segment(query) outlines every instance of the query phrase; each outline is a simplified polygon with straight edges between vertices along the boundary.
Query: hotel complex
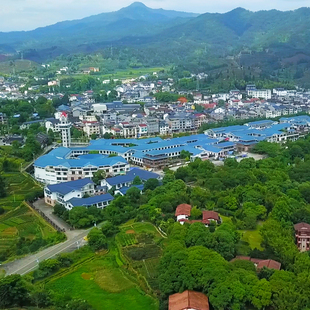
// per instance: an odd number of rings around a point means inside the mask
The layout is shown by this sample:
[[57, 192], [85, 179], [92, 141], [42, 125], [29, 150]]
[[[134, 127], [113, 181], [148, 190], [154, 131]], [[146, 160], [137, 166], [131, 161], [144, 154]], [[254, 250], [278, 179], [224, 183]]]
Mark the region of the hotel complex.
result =
[[179, 158], [182, 151], [188, 152], [191, 162], [198, 158], [203, 160], [224, 158], [236, 151], [241, 152], [250, 151], [258, 142], [263, 141], [281, 143], [289, 140], [294, 141], [308, 133], [310, 126], [310, 116], [298, 116], [290, 118], [281, 118], [279, 122], [267, 120], [253, 122], [240, 126], [233, 126], [210, 129], [203, 134], [168, 139], [164, 140], [160, 137], [139, 139], [102, 139], [91, 141], [87, 147], [60, 147], [41, 157], [34, 164], [34, 175], [37, 180], [46, 184], [54, 184], [92, 177], [95, 171], [104, 170], [110, 176], [125, 174], [131, 169], [129, 163], [146, 168], [161, 169], [169, 165], [172, 159]]

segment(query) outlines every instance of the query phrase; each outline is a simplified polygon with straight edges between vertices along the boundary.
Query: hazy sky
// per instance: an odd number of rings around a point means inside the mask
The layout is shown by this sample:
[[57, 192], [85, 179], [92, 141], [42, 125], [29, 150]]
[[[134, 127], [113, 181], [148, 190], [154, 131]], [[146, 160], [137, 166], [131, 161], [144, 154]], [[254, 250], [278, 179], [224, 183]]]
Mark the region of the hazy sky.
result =
[[[28, 30], [43, 26], [49, 25], [59, 21], [77, 19], [104, 12], [115, 11], [130, 4], [135, 1], [129, 0], [116, 0], [112, 1], [106, 0], [0, 0], [0, 31], [24, 30]], [[212, 12], [226, 12], [238, 7], [242, 7], [253, 11], [274, 9], [285, 10], [290, 10], [310, 5], [310, 0], [215, 0], [154, 0], [140, 1], [152, 8], [160, 8], [199, 13]]]

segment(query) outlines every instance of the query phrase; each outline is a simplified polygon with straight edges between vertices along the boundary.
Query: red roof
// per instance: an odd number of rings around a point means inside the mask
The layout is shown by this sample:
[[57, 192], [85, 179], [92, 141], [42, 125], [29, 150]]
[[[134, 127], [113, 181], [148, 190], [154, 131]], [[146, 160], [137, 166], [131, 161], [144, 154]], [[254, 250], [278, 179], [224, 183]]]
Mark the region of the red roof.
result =
[[169, 297], [169, 310], [183, 310], [187, 309], [200, 310], [209, 310], [209, 306], [208, 297], [202, 293], [198, 292], [190, 291], [187, 290], [182, 293], [177, 293], [170, 296]]
[[203, 222], [205, 220], [212, 220], [219, 221], [220, 219], [219, 214], [217, 212], [213, 211], [203, 211], [202, 214], [203, 218]]
[[310, 225], [306, 223], [302, 222], [302, 223], [295, 224], [294, 227], [295, 231], [304, 232], [309, 232], [310, 230]]
[[67, 113], [66, 112], [62, 112], [61, 115], [61, 116], [68, 117]]
[[182, 103], [187, 103], [188, 102], [187, 98], [183, 97], [181, 97], [177, 100]]
[[145, 124], [141, 124], [138, 126], [143, 127], [147, 127], [147, 125]]
[[250, 261], [255, 264], [257, 265], [257, 269], [261, 269], [264, 267], [268, 267], [266, 268], [280, 270], [281, 268], [281, 263], [278, 262], [274, 260], [268, 259], [265, 260], [263, 259], [252, 258], [248, 256], [236, 256], [235, 258], [230, 261], [232, 262], [236, 260], [243, 260]]
[[184, 215], [190, 216], [191, 208], [191, 206], [187, 204], [182, 204], [177, 207], [175, 212], [175, 216]]
[[270, 259], [266, 260], [263, 260], [258, 263], [257, 267], [258, 269], [262, 269], [264, 267], [268, 267], [266, 268], [280, 270], [281, 266], [281, 263], [278, 262]]

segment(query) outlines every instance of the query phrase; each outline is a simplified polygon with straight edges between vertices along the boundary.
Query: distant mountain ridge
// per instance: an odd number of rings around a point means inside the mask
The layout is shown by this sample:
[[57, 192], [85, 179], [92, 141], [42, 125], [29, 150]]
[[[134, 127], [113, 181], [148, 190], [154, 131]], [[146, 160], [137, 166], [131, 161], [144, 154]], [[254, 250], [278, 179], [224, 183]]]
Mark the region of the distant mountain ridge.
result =
[[45, 47], [63, 45], [61, 46], [69, 47], [73, 44], [95, 43], [100, 41], [117, 40], [127, 36], [135, 36], [154, 35], [169, 27], [180, 24], [200, 14], [173, 11], [158, 9], [152, 9], [139, 2], [135, 2], [129, 6], [118, 11], [109, 13], [103, 13], [78, 20], [60, 22], [50, 26], [41, 27], [31, 31], [0, 32], [0, 45], [8, 45], [16, 49], [41, 48], [43, 43]]
[[121, 57], [134, 58], [140, 63], [149, 66], [164, 66], [174, 64], [191, 64], [191, 68], [197, 63], [197, 70], [211, 67], [226, 66], [229, 62], [239, 70], [243, 66], [259, 67], [258, 72], [263, 70], [266, 76], [276, 76], [279, 71], [293, 63], [293, 70], [287, 73], [294, 76], [307, 76], [308, 70], [310, 76], [310, 8], [302, 8], [292, 11], [281, 12], [276, 10], [252, 12], [242, 8], [237, 8], [224, 14], [214, 13], [198, 14], [147, 8], [143, 3], [136, 2], [115, 12], [104, 13], [79, 20], [67, 21], [25, 32], [0, 33], [0, 52], [24, 51], [24, 58], [41, 62], [61, 54], [88, 53], [108, 49], [112, 46], [118, 50], [114, 53], [114, 57], [119, 57], [117, 61], [122, 61]]

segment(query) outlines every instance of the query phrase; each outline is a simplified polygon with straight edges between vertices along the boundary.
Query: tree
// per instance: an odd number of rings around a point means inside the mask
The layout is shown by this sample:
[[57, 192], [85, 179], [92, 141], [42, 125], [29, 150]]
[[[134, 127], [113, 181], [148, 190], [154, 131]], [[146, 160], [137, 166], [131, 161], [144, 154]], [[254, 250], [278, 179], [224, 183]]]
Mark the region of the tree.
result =
[[136, 176], [133, 180], [132, 185], [141, 185], [142, 183], [142, 181], [139, 176]]
[[38, 288], [31, 292], [30, 301], [38, 308], [44, 308], [48, 307], [51, 303], [51, 300], [48, 293], [43, 289]]
[[93, 177], [92, 179], [95, 184], [98, 185], [102, 182], [100, 181], [106, 178], [106, 172], [103, 170], [99, 170], [93, 173]]
[[270, 283], [265, 279], [263, 279], [259, 281], [254, 286], [252, 290], [252, 303], [256, 308], [260, 309], [264, 309], [272, 303], [271, 299], [272, 295]]
[[132, 186], [134, 187], [129, 188], [127, 192], [126, 191], [126, 196], [131, 203], [136, 204], [138, 203], [141, 195], [140, 193], [140, 189], [136, 188], [138, 187]]
[[0, 279], [0, 308], [9, 308], [15, 306], [22, 306], [26, 304], [27, 304], [28, 300], [29, 292], [24, 283], [20, 275], [10, 275]]
[[113, 135], [112, 133], [105, 132], [107, 133], [104, 133], [103, 138], [106, 139], [110, 139], [114, 136]]
[[163, 183], [163, 185], [165, 185], [171, 182], [175, 181], [175, 176], [173, 172], [169, 172], [165, 173], [165, 174], [162, 181]]
[[6, 187], [4, 179], [1, 175], [0, 178], [0, 198], [2, 198], [6, 196], [6, 189], [5, 189]]
[[95, 251], [102, 249], [107, 247], [107, 242], [106, 237], [103, 233], [102, 231], [97, 228], [93, 228], [89, 233], [87, 236], [89, 246]]
[[152, 178], [151, 178], [145, 182], [144, 185], [144, 191], [149, 190], [147, 189], [153, 190], [157, 187], [159, 186], [159, 182], [158, 179]]
[[79, 206], [81, 207], [75, 207], [71, 210], [69, 212], [69, 221], [71, 225], [77, 228], [81, 228], [90, 226], [92, 223], [93, 219], [89, 217], [88, 212], [86, 207]]
[[118, 226], [114, 225], [109, 221], [105, 222], [101, 229], [103, 234], [108, 237], [112, 237], [113, 236], [119, 232], [119, 230]]
[[93, 133], [91, 136], [92, 141], [93, 140], [96, 140], [98, 136], [96, 135], [98, 134]]
[[194, 206], [191, 210], [191, 218], [195, 220], [200, 218], [202, 216], [202, 212], [201, 210], [196, 207], [198, 206]]
[[188, 159], [188, 161], [191, 155], [191, 153], [189, 151], [183, 150], [180, 152], [180, 158], [183, 159]]

